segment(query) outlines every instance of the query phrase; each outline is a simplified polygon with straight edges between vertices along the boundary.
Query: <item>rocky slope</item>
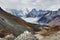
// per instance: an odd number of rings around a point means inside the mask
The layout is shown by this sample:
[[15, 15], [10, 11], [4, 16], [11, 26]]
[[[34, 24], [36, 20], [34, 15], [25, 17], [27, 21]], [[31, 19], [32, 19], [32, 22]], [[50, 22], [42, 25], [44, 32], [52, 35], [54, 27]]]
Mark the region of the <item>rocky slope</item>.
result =
[[33, 31], [40, 31], [40, 27], [39, 29], [40, 25], [28, 23], [23, 20], [20, 18], [16, 16], [12, 15], [9, 13], [5, 11], [1, 8], [0, 9], [0, 29], [8, 30], [9, 31], [15, 35], [17, 36], [18, 35], [21, 33], [22, 33], [26, 30]]
[[22, 33], [26, 30], [28, 30], [28, 27], [26, 22], [20, 18], [16, 17], [17, 16], [11, 15], [11, 14], [6, 12], [0, 8], [0, 29], [4, 29], [9, 31], [13, 33], [13, 34], [17, 36], [18, 35], [21, 33]]

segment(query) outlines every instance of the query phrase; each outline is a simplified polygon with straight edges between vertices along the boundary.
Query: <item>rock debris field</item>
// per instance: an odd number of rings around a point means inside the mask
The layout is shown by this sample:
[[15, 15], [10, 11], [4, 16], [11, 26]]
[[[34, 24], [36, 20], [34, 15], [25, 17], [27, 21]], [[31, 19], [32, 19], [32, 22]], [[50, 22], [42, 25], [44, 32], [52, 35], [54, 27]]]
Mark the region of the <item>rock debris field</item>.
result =
[[48, 36], [45, 36], [45, 37], [39, 34], [32, 34], [31, 32], [25, 31], [23, 31], [25, 32], [16, 37], [12, 34], [10, 34], [2, 38], [0, 38], [0, 40], [60, 40], [60, 32], [55, 33]]

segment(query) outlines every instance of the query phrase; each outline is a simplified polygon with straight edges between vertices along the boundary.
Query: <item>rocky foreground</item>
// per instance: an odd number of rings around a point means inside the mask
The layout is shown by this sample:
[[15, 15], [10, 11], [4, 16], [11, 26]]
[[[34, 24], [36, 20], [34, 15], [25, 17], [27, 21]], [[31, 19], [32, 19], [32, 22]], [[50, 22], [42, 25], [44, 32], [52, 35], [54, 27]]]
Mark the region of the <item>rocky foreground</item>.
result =
[[25, 31], [25, 32], [16, 37], [12, 34], [8, 35], [3, 38], [0, 38], [0, 40], [60, 40], [60, 31], [56, 33], [52, 34], [48, 36], [43, 36], [39, 34], [32, 34], [31, 32]]

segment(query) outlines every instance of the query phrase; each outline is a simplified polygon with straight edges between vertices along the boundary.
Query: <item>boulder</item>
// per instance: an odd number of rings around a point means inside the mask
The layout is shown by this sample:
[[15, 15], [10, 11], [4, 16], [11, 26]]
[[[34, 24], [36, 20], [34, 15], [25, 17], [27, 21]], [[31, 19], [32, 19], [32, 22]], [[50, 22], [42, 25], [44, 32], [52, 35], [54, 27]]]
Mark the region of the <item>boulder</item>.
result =
[[5, 36], [5, 39], [8, 40], [14, 40], [15, 38], [16, 37], [12, 34]]
[[25, 32], [18, 36], [15, 40], [37, 40], [37, 39], [31, 32], [25, 31]]

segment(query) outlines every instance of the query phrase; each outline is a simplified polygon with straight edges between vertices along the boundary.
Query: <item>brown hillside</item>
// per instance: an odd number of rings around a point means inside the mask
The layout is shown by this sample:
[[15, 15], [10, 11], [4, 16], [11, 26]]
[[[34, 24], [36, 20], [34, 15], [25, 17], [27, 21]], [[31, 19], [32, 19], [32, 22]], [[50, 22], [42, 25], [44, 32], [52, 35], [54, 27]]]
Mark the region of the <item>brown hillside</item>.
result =
[[[28, 23], [23, 20], [20, 18], [16, 16], [12, 15], [9, 13], [5, 11], [1, 8], [0, 9], [0, 25], [1, 27], [0, 28], [2, 28], [6, 29], [13, 32], [15, 35], [21, 34], [18, 32], [21, 32], [22, 30], [22, 32], [26, 30], [28, 30], [39, 31], [40, 29], [36, 26], [38, 25], [34, 24]], [[4, 27], [2, 27], [2, 26], [3, 26]], [[9, 27], [10, 27], [10, 28], [9, 29]], [[15, 29], [15, 27], [16, 27], [16, 28]], [[14, 31], [12, 31], [12, 30], [13, 30]], [[16, 33], [15, 34], [15, 32], [16, 32]]]

